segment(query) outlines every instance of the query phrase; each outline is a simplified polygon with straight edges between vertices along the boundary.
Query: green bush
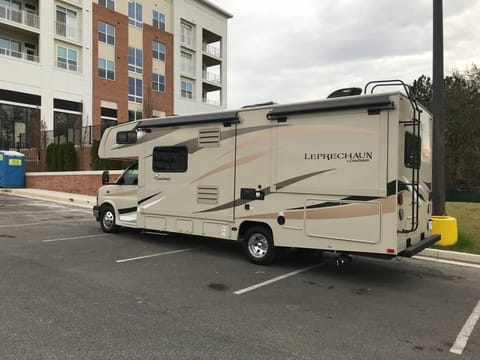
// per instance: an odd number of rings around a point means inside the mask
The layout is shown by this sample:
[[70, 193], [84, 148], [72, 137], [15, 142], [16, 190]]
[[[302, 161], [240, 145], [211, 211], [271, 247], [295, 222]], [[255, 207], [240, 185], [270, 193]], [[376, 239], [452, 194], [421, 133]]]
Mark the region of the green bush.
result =
[[90, 151], [90, 158], [91, 162], [90, 165], [93, 170], [120, 170], [124, 169], [128, 166], [129, 162], [118, 160], [100, 159], [98, 156], [98, 150], [100, 142], [99, 140], [93, 140]]
[[76, 153], [75, 146], [71, 143], [66, 143], [62, 144], [51, 144], [47, 147], [45, 163], [46, 163], [46, 171], [71, 171], [76, 170]]

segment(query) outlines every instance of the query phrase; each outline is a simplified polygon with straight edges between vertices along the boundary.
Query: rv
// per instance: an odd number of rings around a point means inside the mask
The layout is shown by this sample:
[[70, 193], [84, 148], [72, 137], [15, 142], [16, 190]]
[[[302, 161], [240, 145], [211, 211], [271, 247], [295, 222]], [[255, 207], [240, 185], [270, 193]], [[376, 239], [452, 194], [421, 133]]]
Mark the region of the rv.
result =
[[[240, 241], [250, 262], [260, 264], [272, 263], [279, 246], [337, 252], [340, 263], [346, 260], [344, 254], [360, 254], [391, 258], [399, 256], [410, 257], [441, 238], [431, 233], [432, 189], [432, 116], [410, 94], [408, 86], [404, 85], [404, 91], [382, 92], [372, 91], [390, 83], [376, 82], [367, 84], [363, 95], [355, 88], [342, 90], [323, 100], [282, 105], [271, 103], [245, 107], [240, 110], [140, 120], [107, 128], [101, 139], [98, 152], [100, 158], [134, 160], [114, 184], [106, 184], [99, 189], [94, 214], [104, 232], [115, 232], [123, 227], [163, 233], [179, 233]], [[103, 181], [108, 183], [108, 173]]]

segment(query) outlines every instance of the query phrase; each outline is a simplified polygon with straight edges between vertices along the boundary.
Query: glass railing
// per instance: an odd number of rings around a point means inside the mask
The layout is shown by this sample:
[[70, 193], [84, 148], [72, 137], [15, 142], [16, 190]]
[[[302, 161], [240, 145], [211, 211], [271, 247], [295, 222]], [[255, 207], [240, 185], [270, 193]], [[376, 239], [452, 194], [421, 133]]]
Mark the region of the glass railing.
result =
[[14, 22], [28, 26], [34, 28], [39, 29], [39, 16], [33, 13], [26, 11], [19, 10], [5, 5], [0, 5], [0, 19]]

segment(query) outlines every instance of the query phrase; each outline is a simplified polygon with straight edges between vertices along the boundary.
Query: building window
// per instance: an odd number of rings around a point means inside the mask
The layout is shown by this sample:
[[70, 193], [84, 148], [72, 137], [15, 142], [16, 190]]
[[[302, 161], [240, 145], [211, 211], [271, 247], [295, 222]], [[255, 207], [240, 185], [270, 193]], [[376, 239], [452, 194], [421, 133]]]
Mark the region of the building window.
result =
[[73, 49], [66, 48], [61, 46], [57, 46], [57, 67], [71, 71], [77, 71], [78, 68], [77, 63], [77, 51]]
[[141, 49], [137, 49], [129, 46], [128, 51], [128, 70], [134, 72], [141, 74], [142, 74], [143, 70], [143, 52]]
[[40, 115], [40, 109], [34, 108], [30, 105], [23, 106], [19, 105], [13, 105], [0, 103], [0, 149], [18, 148], [39, 147], [40, 145], [40, 130], [41, 126]]
[[98, 24], [98, 40], [101, 42], [112, 45], [115, 45], [115, 26], [99, 21]]
[[165, 31], [165, 15], [162, 13], [155, 10], [153, 10], [152, 17], [152, 26], [163, 31]]
[[6, 38], [0, 37], [0, 54], [20, 58], [22, 57], [22, 46], [21, 42], [13, 40]]
[[190, 53], [183, 51], [181, 51], [181, 71], [186, 74], [192, 75], [194, 74], [194, 70], [193, 55]]
[[109, 9], [114, 10], [114, 6], [115, 4], [114, 0], [99, 0], [99, 5], [103, 6]]
[[103, 78], [109, 80], [115, 80], [115, 62], [107, 59], [99, 58], [98, 61], [98, 77]]
[[141, 103], [143, 102], [143, 83], [142, 79], [134, 78], [129, 76], [128, 81], [128, 101], [132, 102]]
[[56, 34], [65, 37], [75, 39], [77, 38], [77, 15], [76, 11], [62, 7], [57, 5], [56, 10]]
[[54, 111], [54, 142], [58, 144], [59, 143], [64, 143], [71, 142], [75, 145], [81, 145], [82, 141], [82, 125], [81, 114], [66, 113], [58, 111]]
[[165, 76], [160, 74], [154, 73], [153, 72], [152, 79], [152, 87], [154, 91], [165, 92]]
[[155, 147], [153, 150], [152, 163], [152, 167], [154, 172], [186, 172], [188, 167], [188, 151], [187, 147], [183, 146], [175, 146], [173, 147]]
[[143, 115], [142, 112], [133, 110], [128, 110], [128, 121], [134, 121], [142, 119]]
[[128, 4], [128, 10], [129, 24], [139, 27], [143, 27], [142, 6], [142, 4], [135, 1], [129, 1]]
[[153, 58], [161, 61], [165, 61], [166, 51], [166, 47], [164, 44], [157, 41], [153, 41], [152, 46], [152, 54]]
[[181, 25], [181, 43], [190, 47], [193, 47], [193, 38], [194, 40], [193, 31], [193, 25], [190, 24], [182, 20]]
[[185, 80], [181, 80], [181, 97], [187, 99], [193, 99], [193, 83], [190, 81]]

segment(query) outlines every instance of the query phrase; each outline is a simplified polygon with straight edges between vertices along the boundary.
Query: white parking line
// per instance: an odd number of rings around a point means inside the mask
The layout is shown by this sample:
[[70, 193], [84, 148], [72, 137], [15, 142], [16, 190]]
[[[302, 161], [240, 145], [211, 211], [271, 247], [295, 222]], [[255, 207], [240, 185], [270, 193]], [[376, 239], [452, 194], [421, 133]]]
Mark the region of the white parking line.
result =
[[323, 264], [321, 263], [319, 264], [311, 265], [311, 266], [291, 272], [277, 277], [263, 282], [234, 292], [235, 295], [240, 295], [245, 293], [281, 280], [300, 273], [313, 269]]
[[[84, 211], [82, 211], [70, 209], [70, 210], [63, 209], [61, 210], [45, 210], [47, 211], [42, 210], [41, 213], [56, 213], [61, 212], [65, 213], [70, 212], [78, 212], [87, 213]], [[20, 215], [27, 214], [37, 214], [40, 212], [38, 211], [19, 211], [17, 212], [12, 212], [0, 213], [0, 215], [9, 215], [22, 214]]]
[[84, 236], [70, 237], [66, 238], [52, 239], [42, 240], [42, 242], [48, 243], [53, 242], [64, 241], [80, 239], [98, 237], [102, 237], [109, 236], [109, 234], [99, 234], [95, 235], [90, 235]]
[[184, 252], [194, 250], [199, 248], [197, 247], [195, 248], [191, 248], [178, 250], [161, 253], [159, 253], [143, 256], [131, 258], [126, 259], [116, 260], [116, 263], [122, 263], [132, 261], [140, 260], [149, 258], [154, 257], [160, 256], [167, 255]]
[[476, 268], [480, 268], [480, 265], [478, 264], [463, 262], [450, 260], [433, 258], [417, 255], [413, 257], [415, 259], [433, 262], [448, 264], [466, 267]]
[[90, 222], [94, 220], [95, 219], [83, 219], [85, 220], [65, 221], [64, 220], [54, 221], [40, 222], [34, 223], [18, 224], [0, 225], [0, 228], [15, 227], [21, 227], [37, 225], [42, 225], [57, 224], [61, 223], [62, 224], [72, 223], [83, 222]]
[[466, 346], [470, 336], [474, 328], [480, 317], [480, 299], [477, 304], [458, 335], [455, 342], [451, 348], [450, 352], [461, 355], [463, 351]]

